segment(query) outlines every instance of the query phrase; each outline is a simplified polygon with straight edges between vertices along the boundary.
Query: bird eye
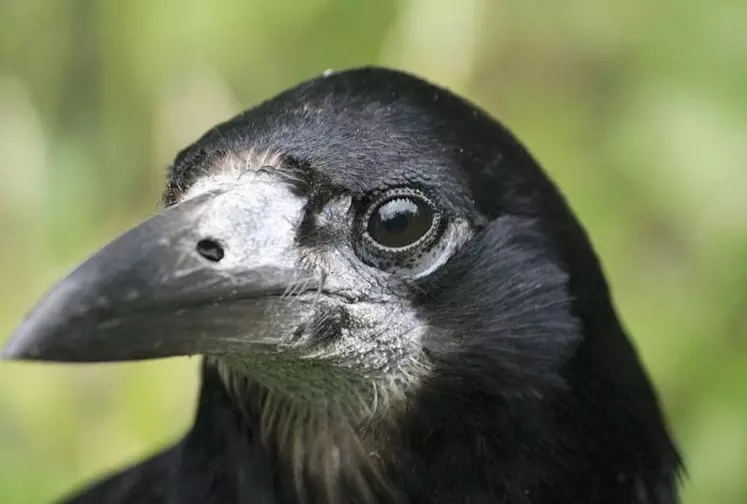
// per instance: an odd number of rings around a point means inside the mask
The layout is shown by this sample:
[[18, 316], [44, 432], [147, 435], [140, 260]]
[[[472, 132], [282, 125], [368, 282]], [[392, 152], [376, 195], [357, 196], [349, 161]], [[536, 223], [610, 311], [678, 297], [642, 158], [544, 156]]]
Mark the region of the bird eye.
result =
[[429, 205], [424, 200], [407, 196], [399, 196], [384, 201], [375, 208], [369, 219], [367, 230], [370, 237], [381, 246], [394, 249], [407, 247], [414, 244], [426, 235], [433, 225], [434, 217]]
[[419, 191], [411, 188], [399, 188], [387, 192], [373, 200], [361, 216], [359, 222], [359, 237], [357, 250], [364, 262], [383, 270], [396, 273], [416, 274], [431, 260], [431, 252], [436, 253], [434, 245], [442, 230], [443, 219], [441, 213], [431, 199]]

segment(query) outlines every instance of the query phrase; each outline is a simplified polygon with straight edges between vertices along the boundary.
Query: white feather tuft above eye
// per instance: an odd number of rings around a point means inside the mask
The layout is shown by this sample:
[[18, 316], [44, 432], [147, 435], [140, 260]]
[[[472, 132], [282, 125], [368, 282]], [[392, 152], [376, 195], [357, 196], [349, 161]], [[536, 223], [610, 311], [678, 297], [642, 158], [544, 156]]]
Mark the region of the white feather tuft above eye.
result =
[[256, 180], [276, 180], [267, 173], [276, 170], [282, 170], [283, 164], [283, 154], [274, 151], [250, 149], [248, 150], [229, 153], [204, 170], [204, 174], [198, 178], [181, 199], [185, 200], [212, 191], [229, 189], [237, 185]]

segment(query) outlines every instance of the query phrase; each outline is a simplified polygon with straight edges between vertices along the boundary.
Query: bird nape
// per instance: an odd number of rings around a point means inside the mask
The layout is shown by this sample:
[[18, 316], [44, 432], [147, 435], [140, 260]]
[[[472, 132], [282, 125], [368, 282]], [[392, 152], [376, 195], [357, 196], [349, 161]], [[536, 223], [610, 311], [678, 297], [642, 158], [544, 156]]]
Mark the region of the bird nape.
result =
[[107, 245], [54, 287], [21, 324], [3, 351], [5, 358], [64, 362], [119, 361], [203, 354], [201, 390], [194, 425], [180, 443], [67, 499], [71, 503], [292, 504], [340, 503], [675, 504], [680, 459], [668, 431], [654, 391], [616, 315], [602, 270], [586, 234], [555, 187], [512, 134], [481, 110], [448, 91], [401, 72], [373, 67], [323, 75], [298, 85], [212, 129], [176, 156], [163, 197], [165, 209]]

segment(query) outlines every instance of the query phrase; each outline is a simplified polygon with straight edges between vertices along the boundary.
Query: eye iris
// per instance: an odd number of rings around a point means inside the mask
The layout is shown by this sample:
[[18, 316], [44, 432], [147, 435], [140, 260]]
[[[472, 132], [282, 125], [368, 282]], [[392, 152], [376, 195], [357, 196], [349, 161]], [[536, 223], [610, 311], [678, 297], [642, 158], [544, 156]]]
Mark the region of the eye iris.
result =
[[373, 213], [368, 226], [369, 235], [380, 245], [391, 248], [400, 248], [408, 246], [416, 242], [429, 231], [433, 223], [433, 215], [428, 205], [419, 199], [399, 197], [382, 203]]

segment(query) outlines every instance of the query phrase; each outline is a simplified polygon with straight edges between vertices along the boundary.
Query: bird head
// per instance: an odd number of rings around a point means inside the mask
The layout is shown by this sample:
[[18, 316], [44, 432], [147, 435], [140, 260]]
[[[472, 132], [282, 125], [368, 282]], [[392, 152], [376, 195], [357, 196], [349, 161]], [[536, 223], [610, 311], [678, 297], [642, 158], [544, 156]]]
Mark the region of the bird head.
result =
[[[62, 280], [31, 311], [3, 350], [5, 358], [72, 362], [136, 360], [195, 354], [206, 356], [236, 396], [260, 397], [256, 414], [278, 444], [304, 445], [307, 453], [327, 453], [323, 467], [351, 465], [337, 438], [353, 439], [360, 459], [396, 438], [405, 439], [411, 449], [470, 429], [480, 431], [484, 453], [522, 452], [529, 459], [550, 447], [591, 465], [600, 451], [620, 445], [619, 475], [643, 459], [648, 470], [669, 472], [677, 460], [663, 426], [653, 392], [617, 320], [599, 263], [581, 227], [557, 191], [522, 145], [502, 126], [473, 105], [445, 90], [403, 73], [369, 68], [324, 75], [305, 82], [211, 129], [177, 156], [169, 171], [163, 211], [115, 239]], [[555, 437], [553, 428], [568, 427]]]

